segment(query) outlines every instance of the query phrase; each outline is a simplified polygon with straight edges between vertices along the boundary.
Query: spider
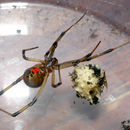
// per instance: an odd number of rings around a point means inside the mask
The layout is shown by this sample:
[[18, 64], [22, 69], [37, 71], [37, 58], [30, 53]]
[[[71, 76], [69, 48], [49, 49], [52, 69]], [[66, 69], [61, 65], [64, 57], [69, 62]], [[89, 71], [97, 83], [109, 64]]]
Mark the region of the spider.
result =
[[[89, 61], [98, 57], [102, 56], [115, 50], [130, 43], [130, 42], [128, 42], [114, 48], [109, 49], [103, 52], [92, 56], [93, 52], [94, 52], [101, 42], [101, 41], [96, 45], [92, 51], [83, 57], [79, 59], [68, 61], [58, 64], [58, 59], [53, 56], [56, 48], [57, 48], [58, 44], [58, 43], [65, 34], [75, 25], [86, 15], [86, 11], [77, 21], [64, 31], [60, 34], [58, 38], [57, 38], [49, 49], [45, 54], [44, 56], [44, 60], [37, 59], [26, 57], [25, 52], [28, 51], [38, 48], [39, 47], [35, 47], [22, 50], [22, 55], [24, 59], [28, 61], [39, 62], [39, 64], [37, 64], [25, 70], [24, 74], [19, 77], [19, 78], [6, 88], [1, 91], [0, 90], [0, 95], [4, 94], [4, 93], [22, 80], [24, 81], [26, 85], [33, 88], [37, 88], [40, 87], [40, 88], [35, 96], [30, 103], [29, 103], [19, 110], [13, 113], [8, 112], [3, 109], [0, 108], [0, 112], [1, 111], [7, 114], [12, 117], [16, 117], [18, 115], [23, 112], [30, 107], [33, 106], [38, 99], [44, 88], [46, 84], [49, 74], [52, 73], [52, 79], [51, 77], [52, 87], [56, 88], [62, 84], [61, 76], [60, 71], [62, 69], [77, 65], [81, 62]], [[58, 72], [59, 82], [57, 83], [55, 83], [55, 70], [59, 71]]]

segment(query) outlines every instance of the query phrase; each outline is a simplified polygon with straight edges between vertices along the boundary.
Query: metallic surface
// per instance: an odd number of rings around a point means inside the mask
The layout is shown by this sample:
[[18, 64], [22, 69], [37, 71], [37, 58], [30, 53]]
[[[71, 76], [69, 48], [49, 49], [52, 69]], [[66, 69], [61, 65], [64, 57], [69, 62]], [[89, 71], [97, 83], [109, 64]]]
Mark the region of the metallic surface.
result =
[[[129, 101], [130, 95], [129, 87], [130, 85], [129, 78], [130, 64], [129, 55], [130, 46], [128, 45], [112, 53], [94, 60], [90, 63], [97, 64], [106, 71], [106, 75], [108, 82], [108, 91], [103, 93], [100, 104], [90, 106], [88, 102], [84, 100], [78, 99], [76, 97], [72, 87], [72, 83], [69, 74], [74, 69], [72, 68], [65, 69], [61, 71], [62, 80], [63, 84], [58, 88], [55, 89], [51, 87], [51, 78], [48, 78], [48, 81], [44, 90], [36, 104], [17, 117], [13, 118], [1, 112], [0, 113], [0, 129], [3, 130], [43, 130], [73, 130], [73, 129], [77, 130], [81, 129], [84, 130], [88, 129], [93, 130], [118, 130], [122, 128], [120, 122], [129, 118], [130, 117], [130, 113], [128, 109], [130, 105]], [[25, 61], [22, 57], [22, 49], [39, 46], [39, 49], [27, 53], [27, 57], [42, 59], [45, 53], [54, 41], [65, 28], [69, 26], [79, 18], [82, 14], [76, 11], [73, 11], [68, 9], [45, 4], [14, 3], [10, 4], [1, 4], [0, 7], [0, 83], [1, 85], [0, 89], [3, 89], [17, 79], [20, 75], [25, 72], [23, 71], [36, 63]], [[93, 15], [88, 14], [82, 21], [66, 34], [64, 38], [60, 41], [57, 49], [55, 55], [59, 60], [59, 62], [80, 58], [90, 52], [97, 43], [101, 40], [101, 44], [95, 53], [97, 53], [109, 48], [119, 45], [130, 40], [129, 36], [119, 31], [113, 26], [105, 23], [98, 19]], [[0, 107], [13, 113], [14, 112], [21, 108], [32, 100], [38, 90], [27, 87], [23, 81], [0, 97]]]

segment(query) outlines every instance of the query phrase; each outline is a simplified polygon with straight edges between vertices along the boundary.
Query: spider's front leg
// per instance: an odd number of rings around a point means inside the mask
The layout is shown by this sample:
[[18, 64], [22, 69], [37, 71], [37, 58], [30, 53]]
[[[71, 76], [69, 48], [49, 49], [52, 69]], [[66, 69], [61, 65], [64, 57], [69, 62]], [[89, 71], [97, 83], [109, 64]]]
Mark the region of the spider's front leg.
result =
[[4, 88], [4, 89], [0, 91], [0, 95], [4, 94], [4, 93], [15, 85], [23, 79], [23, 75], [19, 77], [19, 78], [6, 88]]
[[36, 62], [44, 63], [44, 61], [39, 59], [31, 58], [25, 56], [25, 52], [28, 51], [39, 48], [37, 47], [32, 47], [34, 48], [30, 48], [22, 50], [22, 55], [25, 60]]
[[47, 81], [48, 76], [49, 76], [48, 72], [47, 72], [44, 78], [44, 80], [41, 87], [34, 98], [33, 99], [33, 100], [21, 109], [16, 112], [12, 114], [8, 112], [3, 109], [0, 108], [0, 112], [1, 111], [9, 115], [10, 116], [15, 117], [27, 109], [33, 105], [34, 105], [35, 101], [36, 102], [43, 90]]
[[55, 49], [57, 48], [58, 44], [58, 43], [65, 34], [75, 25], [85, 16], [86, 12], [77, 20], [77, 21], [64, 31], [60, 34], [60, 35], [55, 41], [50, 48], [45, 54], [45, 56], [44, 54], [45, 59], [51, 59], [53, 57]]

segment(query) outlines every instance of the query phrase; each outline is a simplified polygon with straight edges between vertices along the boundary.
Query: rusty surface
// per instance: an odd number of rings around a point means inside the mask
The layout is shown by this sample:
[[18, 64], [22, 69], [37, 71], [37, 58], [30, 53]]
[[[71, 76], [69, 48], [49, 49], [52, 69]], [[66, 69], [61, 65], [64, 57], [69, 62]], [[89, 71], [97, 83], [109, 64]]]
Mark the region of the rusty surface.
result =
[[[129, 103], [130, 93], [129, 88], [130, 84], [129, 80], [130, 66], [129, 54], [130, 44], [112, 53], [94, 60], [90, 63], [97, 64], [105, 70], [108, 82], [108, 92], [104, 91], [100, 103], [101, 104], [90, 106], [88, 102], [83, 100], [77, 99], [74, 92], [69, 74], [74, 69], [72, 68], [65, 69], [61, 71], [63, 84], [59, 88], [55, 89], [51, 87], [51, 78], [49, 78], [44, 91], [35, 105], [17, 117], [13, 118], [0, 112], [0, 121], [1, 119], [0, 128], [2, 130], [7, 130], [11, 129], [18, 130], [31, 130], [35, 129], [39, 130], [43, 129], [48, 130], [67, 130], [65, 129], [73, 130], [73, 129], [77, 130], [81, 129], [84, 130], [88, 129], [93, 130], [108, 130], [112, 129], [117, 130], [121, 129], [120, 121], [130, 118], [129, 108]], [[0, 82], [1, 86], [0, 89], [5, 88], [23, 73], [25, 69], [35, 64], [35, 63], [23, 60], [21, 53], [22, 49], [39, 46], [39, 49], [27, 53], [28, 56], [42, 59], [45, 53], [53, 42], [64, 29], [69, 26], [81, 16], [82, 14], [77, 11], [73, 11], [68, 9], [45, 4], [29, 4], [24, 4], [2, 5], [0, 11]], [[69, 60], [82, 57], [92, 50], [95, 45], [101, 40], [101, 44], [95, 53], [98, 53], [106, 49], [114, 47], [130, 40], [129, 37], [112, 26], [103, 22], [92, 14], [87, 14], [83, 20], [70, 31], [65, 36], [60, 42], [55, 54], [55, 56], [59, 59], [59, 63]], [[10, 112], [15, 112], [30, 101], [31, 101], [37, 91], [37, 89], [28, 88], [22, 81], [2, 96], [0, 98], [0, 107]]]

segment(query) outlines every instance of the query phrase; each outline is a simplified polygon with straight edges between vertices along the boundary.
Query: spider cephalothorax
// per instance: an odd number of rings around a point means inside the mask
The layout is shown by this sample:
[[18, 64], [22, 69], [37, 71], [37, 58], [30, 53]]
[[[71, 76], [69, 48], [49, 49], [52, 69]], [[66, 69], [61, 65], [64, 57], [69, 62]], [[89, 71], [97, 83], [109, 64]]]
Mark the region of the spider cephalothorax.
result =
[[[44, 56], [44, 60], [37, 59], [33, 58], [30, 58], [25, 56], [25, 52], [28, 51], [38, 48], [39, 47], [28, 48], [30, 49], [24, 49], [22, 52], [23, 58], [26, 60], [35, 62], [39, 62], [40, 64], [35, 65], [32, 67], [26, 70], [23, 75], [22, 75], [15, 81], [10, 85], [1, 91], [0, 90], [0, 95], [4, 94], [4, 93], [22, 80], [24, 80], [25, 84], [33, 88], [41, 87], [37, 93], [30, 103], [29, 103], [16, 112], [12, 114], [0, 108], [0, 112], [1, 111], [9, 115], [10, 116], [14, 117], [18, 115], [24, 111], [28, 108], [32, 106], [37, 100], [41, 94], [46, 84], [49, 74], [52, 73], [52, 79], [51, 77], [52, 87], [54, 87], [55, 88], [62, 84], [60, 70], [66, 68], [71, 67], [80, 63], [81, 62], [89, 61], [95, 58], [102, 56], [111, 52], [117, 49], [130, 43], [130, 42], [128, 42], [114, 48], [109, 49], [103, 52], [98, 54], [92, 55], [101, 42], [101, 40], [92, 51], [83, 57], [79, 59], [68, 61], [64, 62], [59, 64], [57, 59], [53, 57], [56, 47], [57, 49], [58, 43], [65, 34], [75, 25], [85, 16], [86, 12], [77, 20], [77, 21], [64, 31], [60, 34], [60, 35], [54, 42], [47, 52], [46, 52]], [[92, 89], [87, 92], [91, 95], [92, 95], [92, 100], [90, 97], [89, 99], [90, 103], [92, 103], [96, 104], [98, 101], [98, 94], [95, 90]], [[90, 66], [94, 71], [96, 77], [100, 77], [101, 75], [100, 70], [95, 67], [91, 66]], [[55, 70], [58, 70], [59, 82], [57, 83], [55, 83]], [[103, 76], [100, 82], [100, 87], [103, 83], [104, 85], [104, 81]], [[78, 91], [77, 94], [78, 95], [82, 96], [81, 95]], [[96, 96], [95, 93], [95, 91], [96, 92]], [[89, 82], [88, 83], [89, 85]]]

